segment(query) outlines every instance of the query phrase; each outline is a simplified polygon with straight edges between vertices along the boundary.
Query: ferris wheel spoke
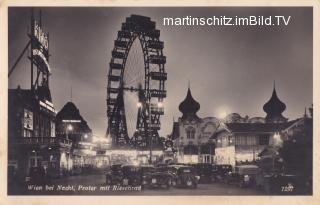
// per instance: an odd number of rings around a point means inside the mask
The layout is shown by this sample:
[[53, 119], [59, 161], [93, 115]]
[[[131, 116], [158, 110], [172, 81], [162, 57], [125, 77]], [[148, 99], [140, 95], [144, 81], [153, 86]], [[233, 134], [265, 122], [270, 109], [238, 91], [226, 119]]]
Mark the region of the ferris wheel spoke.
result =
[[137, 83], [141, 83], [144, 82], [144, 76], [138, 75], [136, 77], [132, 79], [128, 82], [124, 83], [128, 86], [131, 85], [137, 85]]

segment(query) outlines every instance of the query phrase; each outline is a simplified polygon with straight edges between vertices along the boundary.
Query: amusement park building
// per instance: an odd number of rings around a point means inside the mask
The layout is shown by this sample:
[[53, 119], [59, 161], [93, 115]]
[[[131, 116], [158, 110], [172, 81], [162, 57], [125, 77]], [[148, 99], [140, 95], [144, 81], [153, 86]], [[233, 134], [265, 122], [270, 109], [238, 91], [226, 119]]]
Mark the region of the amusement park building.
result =
[[199, 118], [196, 113], [200, 109], [200, 105], [192, 96], [190, 88], [188, 88], [187, 95], [183, 102], [179, 105], [179, 109], [182, 113], [182, 117], [178, 118], [178, 122], [174, 122], [173, 131], [171, 137], [174, 143], [174, 147], [177, 149], [177, 161], [185, 163], [192, 163], [201, 162], [212, 163], [214, 158], [214, 141], [210, 138], [215, 132], [219, 126], [220, 122], [217, 118], [213, 117]]
[[42, 168], [47, 173], [55, 176], [60, 175], [60, 167], [62, 160], [62, 156], [69, 152], [72, 144], [70, 140], [56, 136], [55, 129], [55, 120], [56, 112], [53, 106], [49, 88], [39, 85], [37, 89], [21, 89], [18, 85], [18, 89], [9, 89], [8, 96], [8, 176], [24, 180], [26, 176], [28, 176], [31, 168], [35, 167]]
[[256, 161], [262, 151], [273, 143], [273, 137], [295, 123], [297, 120], [287, 121], [289, 120], [281, 115], [287, 106], [280, 101], [274, 88], [271, 98], [263, 107], [267, 117], [257, 117], [249, 118], [248, 116], [242, 117], [236, 113], [231, 113], [224, 119], [220, 120], [214, 117], [199, 118], [196, 113], [200, 108], [200, 104], [193, 99], [189, 87], [185, 100], [180, 104], [179, 109], [182, 113], [182, 117], [179, 118], [177, 122], [174, 122], [171, 137], [174, 142], [174, 146], [177, 150], [177, 162], [190, 163], [201, 162], [223, 164], [229, 164], [234, 165], [244, 163], [251, 163]]
[[245, 163], [255, 163], [259, 158], [261, 152], [274, 144], [275, 138], [280, 137], [280, 133], [289, 126], [296, 122], [296, 120], [288, 121], [282, 114], [286, 107], [286, 105], [278, 98], [275, 87], [274, 87], [271, 98], [264, 104], [263, 109], [266, 113], [266, 117], [257, 117], [251, 118], [247, 117], [243, 118], [237, 113], [230, 114], [221, 125], [218, 131], [213, 136], [216, 142], [215, 157], [215, 162], [218, 164], [229, 164], [233, 165]]
[[65, 171], [71, 171], [80, 172], [84, 166], [90, 166], [94, 164], [94, 158], [96, 154], [95, 147], [93, 143], [93, 138], [92, 131], [85, 120], [80, 114], [79, 110], [73, 102], [67, 102], [61, 110], [57, 113], [56, 120], [56, 135], [61, 138], [71, 140], [72, 142], [72, 146], [70, 152], [63, 156], [63, 160], [61, 162], [61, 168]]

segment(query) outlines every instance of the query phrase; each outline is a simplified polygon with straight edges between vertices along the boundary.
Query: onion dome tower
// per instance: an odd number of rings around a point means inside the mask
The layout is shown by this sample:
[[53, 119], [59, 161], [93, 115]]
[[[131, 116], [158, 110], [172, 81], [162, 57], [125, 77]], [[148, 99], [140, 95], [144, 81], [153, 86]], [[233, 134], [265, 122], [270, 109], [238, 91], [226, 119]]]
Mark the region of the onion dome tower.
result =
[[183, 116], [182, 115], [182, 120], [191, 119], [199, 119], [199, 118], [196, 113], [200, 108], [200, 104], [193, 98], [191, 92], [190, 87], [189, 85], [186, 98], [180, 103], [179, 108], [180, 112], [182, 112]]
[[278, 98], [275, 87], [275, 82], [273, 90], [272, 95], [268, 102], [264, 104], [263, 109], [267, 114], [265, 118], [267, 123], [286, 122], [287, 120], [287, 118], [283, 117], [282, 114], [286, 108], [286, 105]]

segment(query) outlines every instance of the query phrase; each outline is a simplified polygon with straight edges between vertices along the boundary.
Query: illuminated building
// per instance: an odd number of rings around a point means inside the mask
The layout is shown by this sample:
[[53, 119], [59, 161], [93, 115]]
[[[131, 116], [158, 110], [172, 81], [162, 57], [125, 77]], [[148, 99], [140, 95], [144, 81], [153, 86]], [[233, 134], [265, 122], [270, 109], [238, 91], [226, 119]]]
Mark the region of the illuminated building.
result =
[[95, 161], [94, 158], [96, 154], [94, 147], [92, 131], [86, 122], [80, 114], [79, 110], [73, 102], [67, 102], [61, 110], [57, 113], [56, 120], [56, 135], [61, 138], [68, 139], [72, 141], [72, 148], [70, 152], [66, 153], [65, 160], [61, 165], [64, 170], [80, 172], [83, 166], [93, 165]]
[[192, 96], [190, 88], [188, 88], [187, 95], [185, 99], [180, 103], [179, 108], [182, 114], [178, 121], [173, 123], [173, 130], [171, 135], [171, 139], [173, 140], [175, 149], [177, 149], [176, 158], [178, 162], [187, 163], [205, 162], [208, 163], [213, 162], [214, 150], [214, 142], [210, 139], [211, 137], [218, 127], [220, 123], [218, 119], [214, 117], [199, 118], [197, 115], [197, 111], [200, 109], [200, 105]]
[[215, 163], [220, 164], [229, 164], [234, 165], [244, 163], [254, 163], [258, 158], [261, 152], [272, 143], [274, 134], [282, 131], [295, 122], [295, 120], [288, 122], [287, 118], [283, 117], [282, 114], [286, 107], [284, 103], [280, 101], [274, 88], [270, 100], [263, 106], [263, 110], [267, 113], [265, 118], [259, 117], [250, 118], [247, 116], [243, 118], [237, 113], [230, 114], [214, 135], [213, 137], [216, 143], [215, 156]]
[[278, 98], [275, 86], [274, 88], [271, 97], [262, 108], [266, 113], [266, 117], [255, 117], [249, 118], [249, 116], [242, 117], [237, 113], [231, 113], [220, 120], [214, 117], [200, 118], [197, 116], [197, 112], [200, 108], [200, 104], [193, 99], [189, 87], [185, 100], [179, 105], [179, 109], [182, 113], [182, 117], [179, 118], [178, 121], [173, 123], [173, 129], [171, 134], [171, 138], [174, 142], [174, 147], [177, 149], [176, 158], [178, 162], [187, 163], [192, 163], [201, 162], [223, 164], [229, 164], [233, 165], [245, 163], [254, 163], [259, 158], [259, 154], [273, 142], [273, 136], [277, 133], [283, 134], [281, 132], [297, 122], [297, 120], [288, 121], [282, 114], [287, 106]]
[[[31, 168], [35, 167], [39, 170], [43, 170], [46, 175], [52, 177], [58, 177], [61, 175], [60, 164], [63, 159], [64, 154], [70, 151], [71, 145], [71, 141], [67, 139], [56, 136], [55, 131], [55, 121], [56, 113], [51, 96], [49, 85], [51, 70], [49, 64], [49, 34], [44, 32], [42, 28], [41, 13], [39, 20], [34, 19], [33, 10], [31, 13], [31, 22], [30, 33], [28, 33], [29, 41], [26, 46], [21, 55], [30, 48], [29, 59], [31, 63], [30, 89], [21, 89], [19, 85], [17, 89], [9, 89], [8, 92], [8, 180], [18, 180], [25, 181], [30, 172]], [[9, 70], [9, 77], [12, 73], [17, 63]]]
[[8, 119], [9, 154], [9, 169], [15, 168], [17, 176], [24, 180], [24, 177], [28, 175], [31, 167], [43, 167], [47, 173], [53, 176], [60, 176], [60, 161], [62, 153], [70, 151], [71, 145], [71, 141], [55, 136], [55, 116], [56, 114], [52, 103], [51, 102], [50, 91], [46, 89], [38, 89], [34, 91], [22, 89], [19, 87], [16, 89], [9, 89], [8, 104], [8, 112], [9, 121]]

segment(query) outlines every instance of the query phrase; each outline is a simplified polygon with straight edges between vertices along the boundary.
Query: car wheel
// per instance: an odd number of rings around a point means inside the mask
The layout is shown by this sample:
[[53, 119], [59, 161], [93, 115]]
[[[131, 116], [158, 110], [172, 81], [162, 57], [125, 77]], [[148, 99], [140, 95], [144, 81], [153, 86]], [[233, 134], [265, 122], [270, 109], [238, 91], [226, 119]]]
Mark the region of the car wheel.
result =
[[215, 183], [216, 181], [215, 177], [211, 177], [211, 183]]
[[182, 183], [180, 179], [178, 179], [176, 185], [178, 186], [182, 184], [180, 183]]
[[140, 182], [136, 180], [133, 180], [132, 184], [133, 186], [137, 186], [141, 184], [142, 183], [138, 183]]
[[197, 183], [194, 183], [193, 185], [193, 189], [196, 189], [197, 187]]
[[170, 188], [172, 184], [171, 179], [169, 178], [166, 185], [166, 189], [170, 189]]
[[111, 185], [111, 181], [110, 178], [107, 178], [106, 180], [106, 184], [109, 185]]
[[172, 180], [172, 185], [173, 187], [177, 186], [177, 182], [174, 180]]
[[265, 183], [263, 187], [263, 189], [266, 194], [270, 194], [271, 193], [270, 188], [270, 187], [269, 183]]
[[189, 187], [193, 187], [194, 185], [193, 181], [189, 179], [186, 180], [186, 185]]

